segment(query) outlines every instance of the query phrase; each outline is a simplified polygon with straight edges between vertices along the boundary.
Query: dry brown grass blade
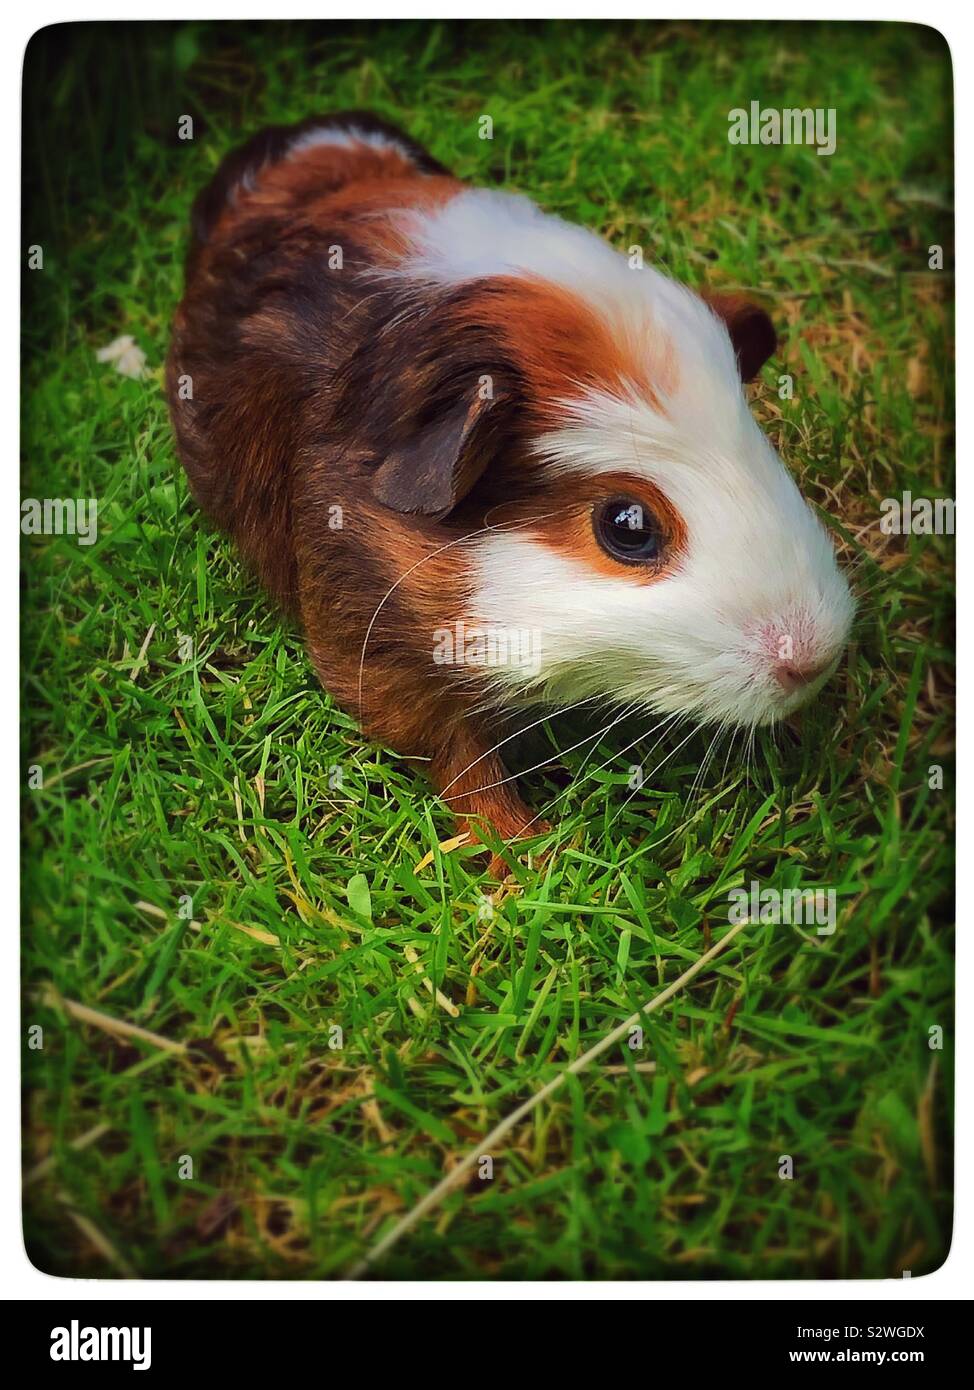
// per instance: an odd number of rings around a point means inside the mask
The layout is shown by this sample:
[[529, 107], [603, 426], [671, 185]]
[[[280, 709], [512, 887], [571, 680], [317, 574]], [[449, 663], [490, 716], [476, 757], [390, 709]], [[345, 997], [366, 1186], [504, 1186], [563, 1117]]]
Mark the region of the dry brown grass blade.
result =
[[[79, 1152], [89, 1147], [110, 1131], [111, 1127], [106, 1121], [94, 1126], [69, 1144], [70, 1149]], [[24, 1177], [25, 1186], [39, 1180], [53, 1170], [57, 1163], [57, 1156], [52, 1154], [37, 1163]]]
[[917, 1120], [924, 1165], [931, 1188], [935, 1188], [937, 1179], [937, 1165], [936, 1138], [934, 1120], [934, 1105], [938, 1065], [938, 1058], [934, 1056], [931, 1062], [925, 1087], [919, 1098], [917, 1108]]
[[70, 1194], [62, 1191], [58, 1195], [58, 1199], [64, 1206], [70, 1218], [78, 1229], [103, 1257], [107, 1261], [116, 1268], [125, 1279], [136, 1279], [140, 1276], [133, 1267], [89, 1218], [75, 1208]]
[[184, 1054], [187, 1050], [185, 1044], [175, 1042], [156, 1033], [99, 1011], [60, 995], [53, 985], [48, 984], [41, 989], [41, 1000], [48, 1006], [62, 1009], [71, 1017], [80, 1022], [86, 1023], [118, 1037], [141, 1040], [161, 1050], [174, 1054]]
[[424, 986], [435, 999], [438, 1005], [453, 1018], [459, 1017], [460, 1011], [438, 988], [434, 988], [432, 981], [423, 972], [423, 966], [417, 953], [412, 946], [405, 946], [404, 953], [407, 959], [414, 968], [416, 974], [420, 976]]

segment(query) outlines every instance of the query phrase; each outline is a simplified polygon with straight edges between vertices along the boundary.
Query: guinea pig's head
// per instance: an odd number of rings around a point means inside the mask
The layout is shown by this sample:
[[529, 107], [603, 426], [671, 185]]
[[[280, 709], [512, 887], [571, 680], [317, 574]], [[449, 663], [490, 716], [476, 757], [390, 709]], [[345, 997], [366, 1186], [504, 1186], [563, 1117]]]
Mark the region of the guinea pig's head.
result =
[[[420, 445], [429, 475], [440, 479], [437, 514], [459, 516], [458, 566], [464, 578], [466, 632], [482, 634], [476, 673], [499, 702], [537, 698], [565, 702], [600, 695], [703, 721], [751, 726], [784, 718], [818, 691], [835, 668], [849, 634], [854, 605], [826, 532], [749, 410], [743, 387], [775, 349], [775, 333], [764, 310], [739, 298], [698, 296], [653, 271], [650, 279], [598, 312], [562, 288], [521, 280], [505, 301], [496, 283], [472, 317], [492, 318], [494, 347], [489, 370], [469, 378], [465, 403]], [[497, 391], [477, 393], [474, 383], [486, 381]]]

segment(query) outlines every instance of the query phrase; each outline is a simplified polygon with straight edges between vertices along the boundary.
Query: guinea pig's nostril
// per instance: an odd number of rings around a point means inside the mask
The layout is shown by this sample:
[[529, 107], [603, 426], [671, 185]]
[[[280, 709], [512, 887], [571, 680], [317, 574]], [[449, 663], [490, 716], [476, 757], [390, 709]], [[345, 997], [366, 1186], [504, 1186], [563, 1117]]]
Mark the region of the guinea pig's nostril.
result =
[[811, 683], [826, 671], [831, 663], [827, 661], [814, 663], [798, 663], [794, 661], [781, 661], [774, 664], [773, 671], [776, 679], [783, 689], [790, 694]]

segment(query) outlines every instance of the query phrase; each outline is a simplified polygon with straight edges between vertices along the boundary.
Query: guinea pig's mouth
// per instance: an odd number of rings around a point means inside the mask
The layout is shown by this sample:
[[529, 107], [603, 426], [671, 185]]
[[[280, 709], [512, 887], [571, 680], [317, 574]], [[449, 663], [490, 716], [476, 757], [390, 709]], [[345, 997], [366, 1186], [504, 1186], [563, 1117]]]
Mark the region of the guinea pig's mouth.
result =
[[809, 703], [827, 684], [839, 667], [841, 656], [840, 651], [832, 657], [807, 668], [784, 665], [773, 673], [770, 697], [766, 714], [758, 723], [769, 724], [790, 716]]

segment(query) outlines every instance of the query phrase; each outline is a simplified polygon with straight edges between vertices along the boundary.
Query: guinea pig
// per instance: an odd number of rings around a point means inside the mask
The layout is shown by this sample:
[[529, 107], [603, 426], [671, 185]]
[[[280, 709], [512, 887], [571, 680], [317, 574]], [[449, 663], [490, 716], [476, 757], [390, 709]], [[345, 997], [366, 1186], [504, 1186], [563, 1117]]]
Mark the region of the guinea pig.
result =
[[166, 386], [178, 447], [194, 496], [301, 626], [320, 681], [372, 737], [426, 764], [434, 784], [465, 825], [486, 820], [503, 839], [539, 825], [500, 762], [497, 734], [500, 718], [522, 705], [602, 699], [711, 724], [755, 726], [780, 720], [817, 692], [839, 660], [855, 607], [827, 535], [749, 411], [743, 388], [776, 348], [767, 312], [740, 296], [689, 290], [649, 266], [638, 267], [594, 234], [543, 212], [526, 197], [462, 184], [407, 135], [366, 113], [350, 112], [264, 130], [228, 156], [194, 204], [184, 297], [175, 315]]

